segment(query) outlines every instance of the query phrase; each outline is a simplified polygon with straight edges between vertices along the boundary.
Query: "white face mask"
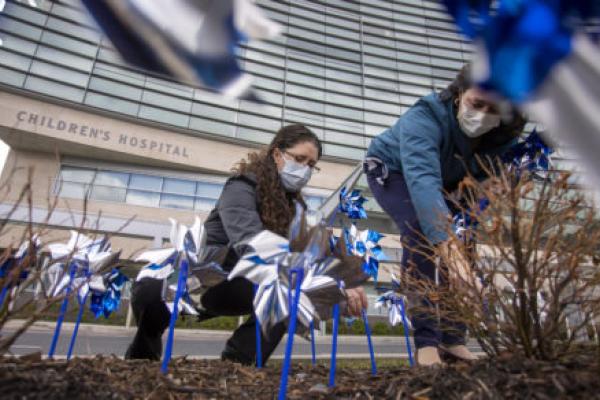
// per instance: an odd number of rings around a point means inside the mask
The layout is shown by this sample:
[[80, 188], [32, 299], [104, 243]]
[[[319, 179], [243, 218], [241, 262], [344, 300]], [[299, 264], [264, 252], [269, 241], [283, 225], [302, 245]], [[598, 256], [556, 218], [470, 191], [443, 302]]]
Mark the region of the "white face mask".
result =
[[465, 134], [467, 136], [471, 138], [476, 138], [488, 132], [494, 128], [500, 125], [500, 116], [495, 114], [491, 114], [475, 110], [466, 105], [464, 101], [461, 100], [457, 117], [461, 129]]
[[312, 171], [310, 167], [296, 162], [296, 161], [287, 159], [284, 154], [282, 157], [285, 164], [279, 173], [282, 184], [287, 191], [292, 192], [298, 192], [307, 184], [311, 177]]

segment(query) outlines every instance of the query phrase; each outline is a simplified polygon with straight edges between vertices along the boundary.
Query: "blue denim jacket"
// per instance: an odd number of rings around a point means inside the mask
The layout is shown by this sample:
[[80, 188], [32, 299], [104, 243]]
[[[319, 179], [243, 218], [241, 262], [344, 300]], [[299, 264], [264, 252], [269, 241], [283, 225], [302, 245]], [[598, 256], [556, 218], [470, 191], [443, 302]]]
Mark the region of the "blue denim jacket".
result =
[[477, 178], [485, 177], [478, 164], [476, 156], [493, 158], [505, 152], [517, 141], [511, 137], [493, 139], [493, 145], [489, 145], [490, 140], [484, 134], [480, 139], [478, 149], [486, 149], [475, 152], [475, 140], [468, 137], [461, 131], [456, 116], [455, 108], [451, 100], [442, 101], [437, 94], [433, 93], [422, 98], [397, 120], [395, 124], [373, 139], [367, 153], [367, 157], [375, 157], [383, 161], [390, 172], [399, 172], [403, 174], [423, 232], [432, 243], [439, 243], [447, 238], [445, 217], [449, 214], [443, 195], [443, 191], [452, 191], [469, 172]]

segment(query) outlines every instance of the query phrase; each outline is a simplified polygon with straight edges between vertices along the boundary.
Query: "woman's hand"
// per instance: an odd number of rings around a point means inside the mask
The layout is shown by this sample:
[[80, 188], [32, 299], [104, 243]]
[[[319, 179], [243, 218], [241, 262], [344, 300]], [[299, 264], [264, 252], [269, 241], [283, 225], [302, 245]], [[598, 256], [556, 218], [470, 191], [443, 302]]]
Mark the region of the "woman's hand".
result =
[[446, 241], [438, 244], [438, 253], [442, 262], [448, 270], [448, 278], [451, 284], [463, 284], [474, 285], [479, 290], [481, 289], [481, 285], [471, 266], [471, 264], [467, 258], [463, 248], [459, 248], [457, 242], [451, 238]]
[[368, 305], [368, 300], [363, 287], [358, 287], [353, 289], [346, 289], [347, 303], [347, 313], [355, 317], [361, 317], [363, 309], [367, 309]]

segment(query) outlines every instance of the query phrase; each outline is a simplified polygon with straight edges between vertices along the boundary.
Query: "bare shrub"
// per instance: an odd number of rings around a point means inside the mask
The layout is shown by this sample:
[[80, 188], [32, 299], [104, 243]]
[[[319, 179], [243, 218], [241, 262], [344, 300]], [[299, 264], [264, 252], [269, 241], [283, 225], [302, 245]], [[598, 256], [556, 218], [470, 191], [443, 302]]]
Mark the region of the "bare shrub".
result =
[[[439, 318], [463, 323], [488, 355], [496, 356], [503, 352], [517, 353], [530, 358], [553, 360], [578, 351], [590, 351], [586, 345], [597, 339], [595, 318], [600, 315], [600, 271], [598, 267], [600, 238], [600, 227], [596, 219], [596, 212], [582, 193], [569, 184], [569, 173], [553, 172], [550, 179], [540, 179], [530, 174], [504, 171], [496, 173], [489, 169], [490, 178], [483, 183], [471, 178], [466, 178], [459, 189], [462, 198], [466, 200], [460, 207], [464, 215], [479, 222], [478, 227], [466, 231], [462, 238], [450, 233], [450, 251], [432, 250], [438, 264], [448, 266], [438, 269], [444, 284], [438, 285], [428, 281], [409, 279], [410, 287], [418, 293], [425, 293], [438, 307]], [[489, 205], [482, 211], [480, 207], [480, 199], [489, 199]]]

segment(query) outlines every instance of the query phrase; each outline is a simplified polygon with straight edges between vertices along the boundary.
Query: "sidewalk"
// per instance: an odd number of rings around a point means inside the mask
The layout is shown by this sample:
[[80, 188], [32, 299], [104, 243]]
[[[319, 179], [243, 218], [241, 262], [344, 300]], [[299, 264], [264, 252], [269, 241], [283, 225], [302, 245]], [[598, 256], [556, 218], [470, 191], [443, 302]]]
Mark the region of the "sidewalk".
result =
[[[82, 323], [79, 328], [79, 333], [82, 334], [92, 335], [96, 334], [106, 336], [133, 336], [136, 329], [135, 326], [128, 328], [122, 326]], [[183, 339], [188, 339], [209, 338], [213, 339], [220, 338], [226, 339], [231, 335], [231, 331], [219, 330], [197, 329], [175, 329], [176, 337]], [[51, 332], [54, 330], [56, 323], [51, 321], [38, 321], [31, 326], [28, 330], [30, 332]], [[363, 343], [365, 339], [364, 335], [338, 335], [338, 342], [346, 343], [350, 344], [355, 343]], [[373, 343], [391, 343], [405, 340], [403, 336], [372, 336]], [[11, 331], [16, 330], [25, 320], [10, 320], [5, 325], [4, 330]], [[331, 343], [331, 335], [326, 335], [322, 336], [315, 334], [315, 343]], [[71, 322], [63, 322], [62, 327], [62, 332], [72, 332], [75, 324]]]

